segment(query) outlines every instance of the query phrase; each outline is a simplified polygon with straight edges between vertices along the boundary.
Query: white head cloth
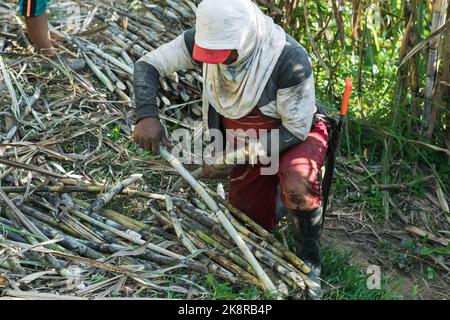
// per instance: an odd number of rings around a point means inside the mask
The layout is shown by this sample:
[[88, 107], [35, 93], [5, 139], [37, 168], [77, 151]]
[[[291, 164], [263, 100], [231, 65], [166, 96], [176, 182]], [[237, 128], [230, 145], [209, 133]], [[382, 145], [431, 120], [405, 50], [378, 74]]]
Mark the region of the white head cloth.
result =
[[208, 102], [222, 115], [227, 118], [236, 119], [246, 116], [256, 105], [262, 94], [286, 43], [286, 35], [283, 29], [274, 23], [271, 18], [263, 14], [256, 4], [249, 0], [205, 0], [200, 3], [197, 11], [195, 43], [200, 47], [213, 50], [228, 49], [234, 49], [238, 51], [238, 59], [232, 65], [216, 64], [204, 64], [204, 113], [205, 117]]

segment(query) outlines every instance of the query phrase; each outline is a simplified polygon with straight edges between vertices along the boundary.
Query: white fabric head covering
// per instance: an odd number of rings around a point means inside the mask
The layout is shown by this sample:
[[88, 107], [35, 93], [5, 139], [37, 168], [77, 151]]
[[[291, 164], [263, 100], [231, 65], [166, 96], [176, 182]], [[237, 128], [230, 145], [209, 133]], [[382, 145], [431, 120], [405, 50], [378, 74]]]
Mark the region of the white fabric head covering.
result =
[[271, 18], [263, 14], [257, 6], [249, 0], [203, 0], [198, 7], [197, 12], [195, 43], [200, 47], [213, 50], [228, 49], [234, 49], [238, 51], [239, 58], [232, 65], [216, 64], [204, 64], [203, 70], [204, 74], [204, 115], [206, 115], [208, 101], [221, 115], [228, 118], [236, 119], [246, 116], [256, 105], [260, 98], [279, 58], [286, 44], [286, 35], [283, 29], [274, 23]]

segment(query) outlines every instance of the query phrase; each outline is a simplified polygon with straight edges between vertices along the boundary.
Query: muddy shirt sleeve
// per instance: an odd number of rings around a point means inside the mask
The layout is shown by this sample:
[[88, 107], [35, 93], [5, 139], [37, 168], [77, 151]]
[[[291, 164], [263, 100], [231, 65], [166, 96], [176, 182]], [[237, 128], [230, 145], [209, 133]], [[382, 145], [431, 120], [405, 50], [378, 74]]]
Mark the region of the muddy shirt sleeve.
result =
[[191, 41], [190, 37], [195, 35], [190, 29], [172, 41], [163, 45], [155, 50], [146, 54], [136, 63], [134, 71], [134, 85], [136, 108], [136, 123], [143, 118], [150, 117], [159, 118], [157, 102], [157, 98], [159, 91], [159, 77], [165, 77], [177, 71], [191, 69], [195, 67], [195, 62], [192, 58], [192, 49], [188, 50]]
[[294, 136], [301, 141], [306, 140], [307, 136], [310, 132], [316, 110], [314, 79], [312, 65], [304, 48], [300, 47], [295, 47], [284, 58], [280, 66], [276, 80], [278, 87], [276, 102], [276, 109], [281, 118], [283, 127], [289, 131]]

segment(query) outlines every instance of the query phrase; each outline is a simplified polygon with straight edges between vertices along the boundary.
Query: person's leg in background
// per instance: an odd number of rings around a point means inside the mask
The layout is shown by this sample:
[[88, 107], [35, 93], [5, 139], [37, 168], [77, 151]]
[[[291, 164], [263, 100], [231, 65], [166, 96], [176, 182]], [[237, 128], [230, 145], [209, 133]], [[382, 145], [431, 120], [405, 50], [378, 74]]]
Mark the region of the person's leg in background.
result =
[[50, 37], [48, 27], [48, 22], [47, 17], [45, 12], [48, 0], [20, 0], [20, 12], [21, 16], [25, 17], [27, 28], [28, 34], [31, 40], [44, 55], [51, 57], [56, 55], [56, 50]]
[[308, 289], [308, 297], [311, 299], [320, 299], [321, 295], [320, 274], [321, 270], [320, 255], [320, 240], [322, 225], [322, 215], [321, 186], [318, 177], [325, 158], [328, 144], [328, 134], [326, 125], [322, 122], [318, 122], [304, 142], [290, 149], [281, 155], [280, 163], [279, 176], [281, 188], [281, 198], [284, 205], [288, 210], [291, 230], [293, 231], [297, 254], [311, 269], [309, 276], [315, 286]]

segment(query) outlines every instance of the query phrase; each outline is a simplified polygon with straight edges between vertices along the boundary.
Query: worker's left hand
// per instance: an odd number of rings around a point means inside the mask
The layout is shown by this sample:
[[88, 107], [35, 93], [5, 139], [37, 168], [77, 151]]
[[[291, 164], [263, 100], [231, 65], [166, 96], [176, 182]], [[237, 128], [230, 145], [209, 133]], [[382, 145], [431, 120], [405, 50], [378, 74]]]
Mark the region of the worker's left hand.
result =
[[223, 178], [228, 177], [231, 173], [234, 167], [233, 165], [216, 165], [210, 164], [212, 165], [204, 165], [203, 168], [203, 175], [207, 177], [214, 178]]
[[228, 153], [222, 155], [224, 163], [229, 164], [237, 163], [238, 164], [249, 164], [254, 165], [258, 163], [262, 159], [266, 159], [266, 152], [262, 145], [260, 141], [252, 140], [247, 141], [246, 145], [239, 148], [231, 152], [226, 152]]
[[223, 153], [219, 153], [214, 156], [207, 159], [206, 158], [205, 164], [203, 167], [203, 175], [207, 177], [211, 177], [218, 178], [226, 177], [230, 174], [234, 167], [234, 163], [226, 163], [225, 160], [224, 155]]

